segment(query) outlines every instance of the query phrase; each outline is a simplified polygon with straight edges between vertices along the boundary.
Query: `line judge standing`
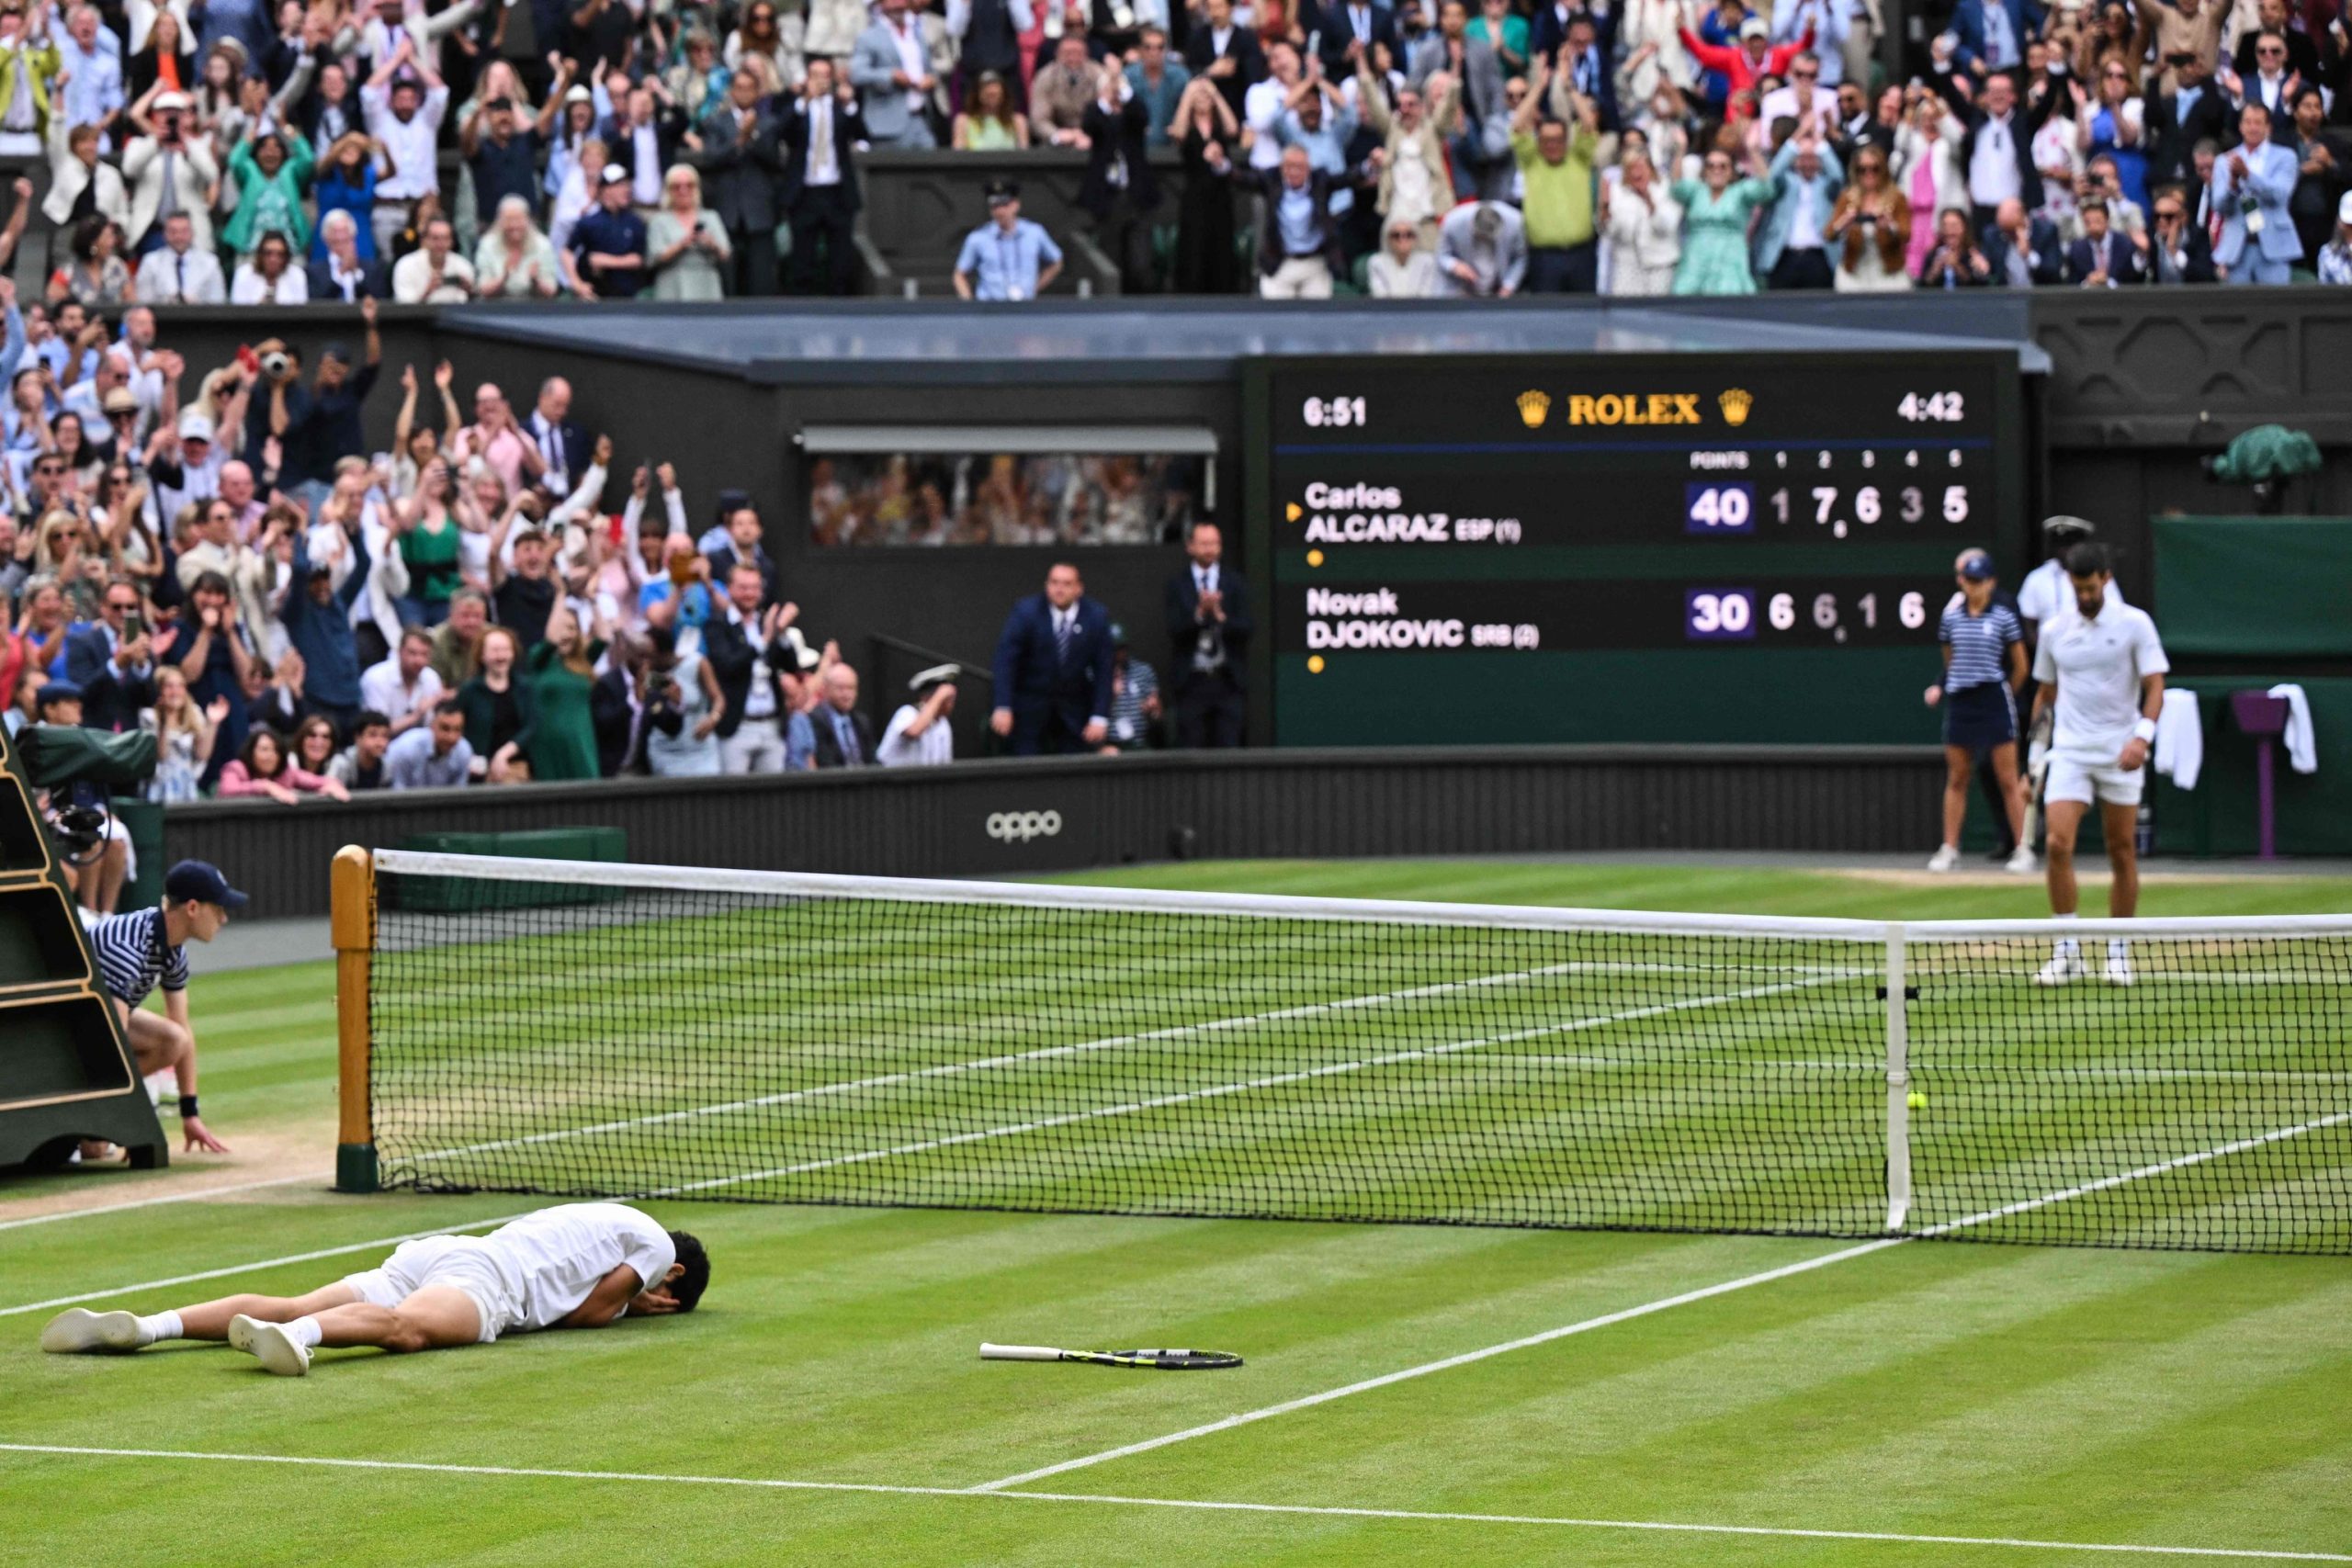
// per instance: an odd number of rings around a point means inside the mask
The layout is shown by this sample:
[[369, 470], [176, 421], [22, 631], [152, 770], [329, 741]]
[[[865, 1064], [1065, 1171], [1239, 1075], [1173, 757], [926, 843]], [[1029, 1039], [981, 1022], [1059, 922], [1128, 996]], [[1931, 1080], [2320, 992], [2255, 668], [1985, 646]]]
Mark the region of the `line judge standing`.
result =
[[1246, 581], [1221, 562], [1221, 531], [1216, 524], [1196, 522], [1186, 539], [1189, 566], [1168, 581], [1165, 608], [1173, 649], [1166, 683], [1173, 694], [1177, 745], [1187, 748], [1224, 748], [1242, 745], [1245, 716], [1244, 662], [1253, 627]]
[[[2109, 913], [2125, 919], [2136, 913], [2138, 892], [2136, 841], [2137, 812], [2162, 703], [2167, 660], [2153, 622], [2145, 613], [2107, 597], [2112, 570], [2105, 547], [2085, 542], [2070, 551], [2064, 561], [2074, 601], [2043, 627], [2034, 665], [2037, 718], [2046, 707], [2055, 713], [2045, 792], [2049, 894], [2053, 915], [2061, 920], [2075, 919], [2079, 902], [2073, 854], [2081, 819], [2097, 804], [2112, 874]], [[2089, 974], [2075, 937], [2061, 937], [2034, 981], [2044, 986], [2063, 986]], [[2109, 941], [2103, 977], [2111, 985], [2131, 985], [2133, 980], [2126, 941]]]
[[994, 734], [1009, 739], [1011, 754], [1068, 753], [1093, 750], [1106, 736], [1113, 695], [1114, 650], [1108, 611], [1085, 596], [1077, 566], [1063, 561], [1051, 566], [1042, 592], [1018, 601], [1005, 625], [993, 660], [996, 706], [989, 721]]

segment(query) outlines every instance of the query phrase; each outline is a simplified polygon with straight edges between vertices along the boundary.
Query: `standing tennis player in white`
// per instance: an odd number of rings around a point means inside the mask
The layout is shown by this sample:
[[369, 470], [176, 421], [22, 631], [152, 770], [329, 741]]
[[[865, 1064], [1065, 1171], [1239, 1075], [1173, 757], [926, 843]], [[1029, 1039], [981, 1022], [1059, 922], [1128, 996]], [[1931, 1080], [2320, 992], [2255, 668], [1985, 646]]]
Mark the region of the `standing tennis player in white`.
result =
[[277, 1375], [302, 1376], [309, 1371], [313, 1348], [379, 1347], [396, 1354], [495, 1341], [503, 1332], [605, 1326], [625, 1315], [661, 1315], [694, 1310], [708, 1282], [709, 1262], [701, 1243], [688, 1233], [666, 1231], [643, 1213], [618, 1203], [574, 1203], [541, 1210], [482, 1236], [433, 1235], [402, 1243], [383, 1264], [293, 1299], [242, 1294], [151, 1315], [72, 1308], [57, 1315], [42, 1330], [40, 1348], [53, 1353], [128, 1352], [167, 1338], [225, 1340]]
[[[2112, 874], [2109, 913], [2121, 919], [2135, 914], [2138, 900], [2137, 817], [2168, 664], [2153, 621], [2146, 614], [2108, 595], [2111, 563], [2104, 547], [2085, 542], [2064, 558], [2074, 602], [2041, 626], [2033, 673], [2040, 683], [2034, 715], [2055, 705], [2045, 791], [2047, 882], [2052, 913], [2062, 920], [2075, 917], [2079, 903], [2074, 853], [2079, 825], [2090, 805], [2098, 804]], [[2075, 937], [2061, 937], [2034, 980], [2048, 987], [2066, 984], [2089, 973]], [[2118, 937], [2109, 941], [2103, 977], [2113, 985], [2133, 983], [2127, 942]]]

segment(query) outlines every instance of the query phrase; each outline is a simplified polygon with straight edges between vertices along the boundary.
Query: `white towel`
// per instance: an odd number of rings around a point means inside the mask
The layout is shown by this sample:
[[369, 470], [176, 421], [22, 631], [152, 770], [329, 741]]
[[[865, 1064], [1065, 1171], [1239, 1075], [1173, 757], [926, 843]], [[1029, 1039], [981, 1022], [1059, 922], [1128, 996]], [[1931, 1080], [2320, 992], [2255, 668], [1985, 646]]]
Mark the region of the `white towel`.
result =
[[2313, 726], [2307, 694], [2299, 683], [2281, 683], [2269, 689], [2267, 695], [2286, 700], [2290, 712], [2283, 738], [2293, 772], [2305, 774], [2315, 773], [2318, 765]]
[[2203, 757], [2203, 742], [2199, 699], [2193, 691], [2169, 687], [2164, 694], [2157, 723], [2153, 762], [2155, 773], [2169, 776], [2181, 790], [2193, 790], [2200, 774]]

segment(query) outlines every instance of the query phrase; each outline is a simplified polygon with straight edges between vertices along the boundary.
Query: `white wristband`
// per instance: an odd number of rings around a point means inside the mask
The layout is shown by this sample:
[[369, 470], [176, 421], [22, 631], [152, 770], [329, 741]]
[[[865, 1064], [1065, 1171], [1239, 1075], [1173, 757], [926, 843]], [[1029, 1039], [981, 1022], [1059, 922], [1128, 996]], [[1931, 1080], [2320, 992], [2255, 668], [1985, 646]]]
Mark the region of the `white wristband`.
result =
[[2132, 732], [2135, 738], [2145, 742], [2153, 743], [2157, 732], [2157, 725], [2155, 720], [2143, 716], [2135, 722]]

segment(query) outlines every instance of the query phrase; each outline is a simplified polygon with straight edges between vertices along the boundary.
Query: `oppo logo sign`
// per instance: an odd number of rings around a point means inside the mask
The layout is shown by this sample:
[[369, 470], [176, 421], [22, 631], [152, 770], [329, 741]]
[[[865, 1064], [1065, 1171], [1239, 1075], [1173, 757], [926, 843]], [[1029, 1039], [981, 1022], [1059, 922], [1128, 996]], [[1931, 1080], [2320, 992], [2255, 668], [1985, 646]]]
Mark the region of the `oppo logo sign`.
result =
[[1001, 812], [989, 815], [985, 821], [985, 831], [990, 839], [1006, 842], [1024, 842], [1034, 839], [1057, 836], [1062, 831], [1063, 820], [1058, 811], [1049, 809], [1044, 811]]

